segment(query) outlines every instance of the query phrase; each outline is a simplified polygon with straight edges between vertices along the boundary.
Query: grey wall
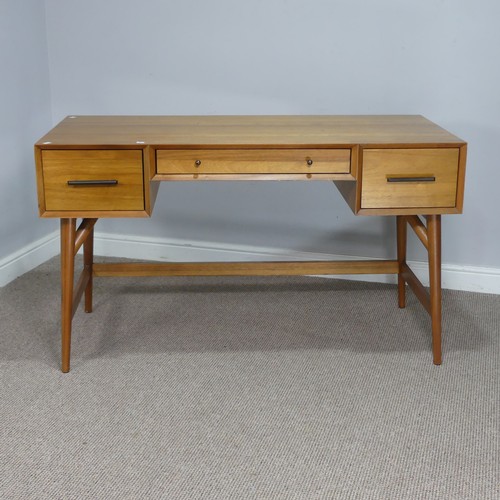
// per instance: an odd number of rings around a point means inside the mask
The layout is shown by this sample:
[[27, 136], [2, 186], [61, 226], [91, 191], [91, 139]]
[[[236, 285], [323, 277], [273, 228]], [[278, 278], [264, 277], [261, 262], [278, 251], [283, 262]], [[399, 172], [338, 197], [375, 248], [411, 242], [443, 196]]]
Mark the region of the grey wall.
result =
[[[308, 0], [198, 1], [133, 0], [46, 0], [53, 119], [55, 123], [68, 114], [394, 114], [422, 114], [470, 142], [465, 215], [445, 217], [443, 260], [448, 263], [500, 267], [496, 194], [500, 173], [495, 161], [500, 130], [500, 68], [498, 64], [500, 4], [493, 0], [377, 0]], [[207, 183], [163, 184], [152, 220], [105, 221], [100, 227], [112, 232], [194, 239], [356, 255], [381, 256], [393, 253], [392, 221], [352, 215], [331, 183], [287, 183]], [[409, 258], [420, 258], [422, 254], [412, 250]]]
[[47, 46], [46, 39], [44, 3], [37, 0], [0, 0], [0, 66], [1, 70], [0, 89], [0, 148], [2, 152], [0, 167], [0, 260], [55, 229], [55, 221], [39, 221], [38, 216], [34, 165], [33, 158], [33, 144], [51, 124], [50, 99]]

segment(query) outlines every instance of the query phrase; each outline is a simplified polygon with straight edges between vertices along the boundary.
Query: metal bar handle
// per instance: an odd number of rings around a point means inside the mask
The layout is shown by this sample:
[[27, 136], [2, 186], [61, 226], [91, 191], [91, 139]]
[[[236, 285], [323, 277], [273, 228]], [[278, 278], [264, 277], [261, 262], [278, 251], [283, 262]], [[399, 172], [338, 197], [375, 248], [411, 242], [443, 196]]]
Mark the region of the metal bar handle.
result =
[[118, 184], [118, 180], [112, 179], [108, 180], [68, 180], [67, 183], [70, 186], [107, 186], [116, 185]]
[[435, 176], [430, 176], [410, 177], [409, 177], [387, 176], [387, 182], [435, 182], [436, 179]]

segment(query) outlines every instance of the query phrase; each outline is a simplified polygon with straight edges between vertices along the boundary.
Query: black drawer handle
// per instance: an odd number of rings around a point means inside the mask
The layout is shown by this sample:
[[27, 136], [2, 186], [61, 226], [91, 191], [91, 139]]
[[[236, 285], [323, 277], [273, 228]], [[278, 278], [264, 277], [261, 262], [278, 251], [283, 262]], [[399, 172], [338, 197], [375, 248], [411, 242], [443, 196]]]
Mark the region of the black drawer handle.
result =
[[118, 180], [68, 180], [67, 183], [70, 186], [107, 186], [116, 185], [118, 184]]
[[409, 177], [394, 177], [388, 176], [387, 178], [387, 182], [435, 182], [436, 179], [435, 176], [431, 176]]

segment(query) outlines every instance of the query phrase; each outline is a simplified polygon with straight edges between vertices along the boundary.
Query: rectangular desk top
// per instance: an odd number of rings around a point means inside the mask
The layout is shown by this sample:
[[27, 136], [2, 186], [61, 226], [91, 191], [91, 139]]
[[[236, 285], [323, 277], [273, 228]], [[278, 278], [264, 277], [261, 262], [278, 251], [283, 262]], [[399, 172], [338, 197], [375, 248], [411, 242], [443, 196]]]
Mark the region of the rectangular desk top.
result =
[[83, 216], [92, 217], [151, 216], [159, 181], [246, 180], [332, 180], [355, 214], [374, 215], [392, 215], [460, 213], [462, 208], [467, 143], [420, 115], [350, 116], [223, 116], [68, 116], [35, 144], [40, 214], [44, 217]]
[[404, 145], [425, 147], [456, 146], [464, 144], [462, 140], [420, 115], [330, 116], [326, 115], [262, 116], [68, 116], [37, 142], [36, 146], [45, 149], [63, 149], [75, 147], [102, 148], [113, 146], [126, 149], [144, 146], [176, 146], [206, 148], [218, 146], [258, 148], [275, 147], [322, 147], [343, 145], [350, 146], [359, 145], [375, 147], [400, 146]]

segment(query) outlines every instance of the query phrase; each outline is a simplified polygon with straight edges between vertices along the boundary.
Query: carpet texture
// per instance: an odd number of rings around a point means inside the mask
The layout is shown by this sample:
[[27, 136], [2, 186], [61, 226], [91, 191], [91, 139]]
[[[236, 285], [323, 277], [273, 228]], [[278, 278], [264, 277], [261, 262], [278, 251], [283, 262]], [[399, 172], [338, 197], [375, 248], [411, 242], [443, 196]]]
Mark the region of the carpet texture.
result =
[[410, 292], [406, 310], [398, 310], [395, 286], [304, 277], [284, 278], [100, 278], [95, 281], [94, 314], [75, 313], [70, 374], [59, 373], [59, 264], [55, 258], [0, 290], [0, 498], [5, 499], [494, 499], [500, 498], [500, 296], [443, 291], [444, 363], [439, 368], [432, 364], [429, 318]]

